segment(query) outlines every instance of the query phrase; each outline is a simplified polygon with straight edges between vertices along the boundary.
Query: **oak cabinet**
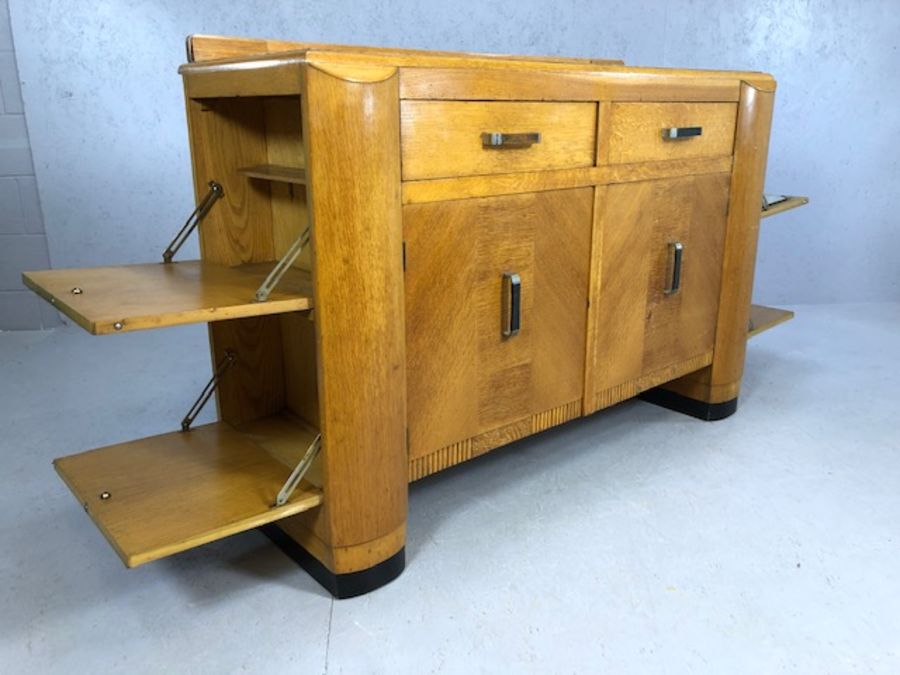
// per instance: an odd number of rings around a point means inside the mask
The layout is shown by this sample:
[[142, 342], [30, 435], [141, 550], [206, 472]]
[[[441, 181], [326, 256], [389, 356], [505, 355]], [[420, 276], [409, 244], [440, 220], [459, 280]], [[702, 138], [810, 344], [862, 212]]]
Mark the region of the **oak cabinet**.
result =
[[[578, 402], [582, 396], [593, 195], [592, 187], [404, 206], [405, 274], [409, 451], [411, 461], [455, 444], [486, 442], [485, 433], [516, 434], [516, 425], [531, 432], [531, 416]], [[520, 327], [516, 334], [504, 335], [504, 286], [514, 274], [520, 282]]]
[[[213, 378], [172, 432], [63, 457], [55, 463], [60, 476], [129, 567], [259, 527], [338, 598], [359, 595], [393, 580], [405, 566], [408, 484], [499, 447], [639, 394], [655, 402], [704, 419], [720, 419], [736, 411], [747, 338], [789, 318], [790, 313], [749, 304], [775, 83], [763, 73], [633, 68], [616, 61], [425, 52], [202, 36], [188, 39], [189, 62], [182, 67], [197, 208], [158, 262], [105, 268], [28, 272], [25, 283], [92, 334], [111, 334], [191, 323], [208, 323]], [[200, 239], [200, 261], [172, 258], [195, 226]], [[218, 421], [195, 428], [191, 422], [215, 389]], [[769, 215], [805, 202], [779, 200]], [[188, 405], [192, 392], [172, 392]]]

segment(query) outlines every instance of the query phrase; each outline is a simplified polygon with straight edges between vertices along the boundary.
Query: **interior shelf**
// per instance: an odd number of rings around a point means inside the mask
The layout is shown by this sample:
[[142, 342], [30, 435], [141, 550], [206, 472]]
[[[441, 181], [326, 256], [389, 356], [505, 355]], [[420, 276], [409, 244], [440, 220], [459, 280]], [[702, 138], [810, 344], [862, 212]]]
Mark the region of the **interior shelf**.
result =
[[761, 211], [761, 218], [765, 218], [796, 208], [803, 206], [809, 203], [809, 198], [804, 196], [779, 196], [765, 195], [764, 198], [767, 204]]
[[284, 506], [274, 506], [276, 496], [302, 455], [318, 432], [285, 412], [236, 429], [224, 421], [102, 448], [55, 460], [57, 471], [127, 566], [133, 567], [314, 508], [322, 502], [321, 490], [307, 480], [300, 484]]
[[793, 311], [775, 308], [759, 305], [751, 305], [750, 318], [748, 330], [748, 338], [757, 335], [791, 319], [795, 316]]
[[274, 164], [262, 164], [238, 169], [239, 173], [251, 177], [271, 181], [305, 185], [306, 183], [306, 169]]
[[24, 283], [89, 332], [96, 335], [305, 310], [312, 309], [312, 283], [308, 271], [290, 268], [265, 302], [255, 302], [255, 292], [274, 266], [274, 262], [254, 263], [230, 267], [199, 261], [168, 262], [111, 267], [49, 270], [23, 273]]

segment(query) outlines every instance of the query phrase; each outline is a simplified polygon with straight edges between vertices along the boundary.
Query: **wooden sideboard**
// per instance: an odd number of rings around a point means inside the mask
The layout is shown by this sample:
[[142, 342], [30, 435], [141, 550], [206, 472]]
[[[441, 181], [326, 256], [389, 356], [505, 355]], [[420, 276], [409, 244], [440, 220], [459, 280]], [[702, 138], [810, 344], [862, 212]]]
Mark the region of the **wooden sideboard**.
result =
[[[750, 306], [775, 81], [762, 73], [632, 68], [615, 61], [426, 52], [191, 36], [183, 74], [197, 207], [160, 262], [118, 267], [28, 272], [24, 282], [91, 333], [104, 334], [208, 322], [214, 376], [177, 431], [61, 458], [55, 467], [126, 564], [132, 567], [255, 527], [263, 530], [338, 598], [361, 594], [394, 579], [403, 570], [408, 483], [496, 448], [635, 396], [711, 421], [735, 412], [748, 337], [790, 317], [790, 312]], [[192, 418], [215, 389], [219, 421], [195, 427]], [[199, 234], [201, 260], [180, 261], [178, 247], [194, 230]], [[773, 213], [801, 203], [795, 198], [772, 208]]]

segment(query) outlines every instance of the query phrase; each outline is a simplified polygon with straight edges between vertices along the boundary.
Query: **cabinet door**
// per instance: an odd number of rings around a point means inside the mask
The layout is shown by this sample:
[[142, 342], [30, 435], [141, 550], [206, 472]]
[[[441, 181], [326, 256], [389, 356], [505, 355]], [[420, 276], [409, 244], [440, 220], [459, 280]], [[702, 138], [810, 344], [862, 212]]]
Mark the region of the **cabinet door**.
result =
[[[592, 346], [590, 350], [586, 410], [592, 410], [609, 405], [710, 363], [714, 343], [722, 269], [729, 186], [728, 173], [608, 186], [600, 205], [598, 260], [593, 262], [598, 278], [595, 306], [591, 309]], [[680, 278], [677, 289], [672, 289], [675, 272], [675, 250], [681, 248]]]
[[[531, 416], [563, 406], [580, 410], [583, 382], [593, 188], [566, 190], [405, 206], [403, 211], [406, 260], [406, 301], [408, 407], [410, 458], [414, 459], [516, 422], [531, 425]], [[515, 335], [503, 336], [504, 274], [517, 274], [520, 280], [520, 331]], [[504, 443], [499, 437], [490, 443], [491, 447]]]

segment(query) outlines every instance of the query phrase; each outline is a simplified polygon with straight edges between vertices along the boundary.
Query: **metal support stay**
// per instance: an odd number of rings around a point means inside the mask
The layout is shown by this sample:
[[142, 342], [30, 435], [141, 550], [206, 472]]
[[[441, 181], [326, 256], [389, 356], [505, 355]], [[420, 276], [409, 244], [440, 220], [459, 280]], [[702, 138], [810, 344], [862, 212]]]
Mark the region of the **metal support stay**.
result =
[[169, 263], [187, 238], [204, 218], [217, 200], [224, 196], [224, 191], [221, 185], [215, 181], [210, 181], [208, 184], [209, 190], [200, 203], [188, 218], [184, 225], [169, 244], [163, 254], [163, 262]]
[[321, 434], [317, 434], [304, 455], [294, 469], [277, 496], [275, 502], [275, 506], [282, 506], [287, 503], [293, 493], [317, 456], [321, 447]]
[[310, 229], [308, 226], [294, 242], [275, 266], [260, 286], [255, 295], [256, 301], [261, 302], [266, 301], [283, 276], [299, 256], [305, 246], [309, 243], [310, 237]]
[[216, 369], [211, 378], [202, 391], [181, 422], [181, 430], [185, 432], [189, 430], [191, 425], [217, 388], [219, 381], [227, 370], [236, 362], [236, 353], [232, 351], [228, 350], [222, 360], [217, 364]]

